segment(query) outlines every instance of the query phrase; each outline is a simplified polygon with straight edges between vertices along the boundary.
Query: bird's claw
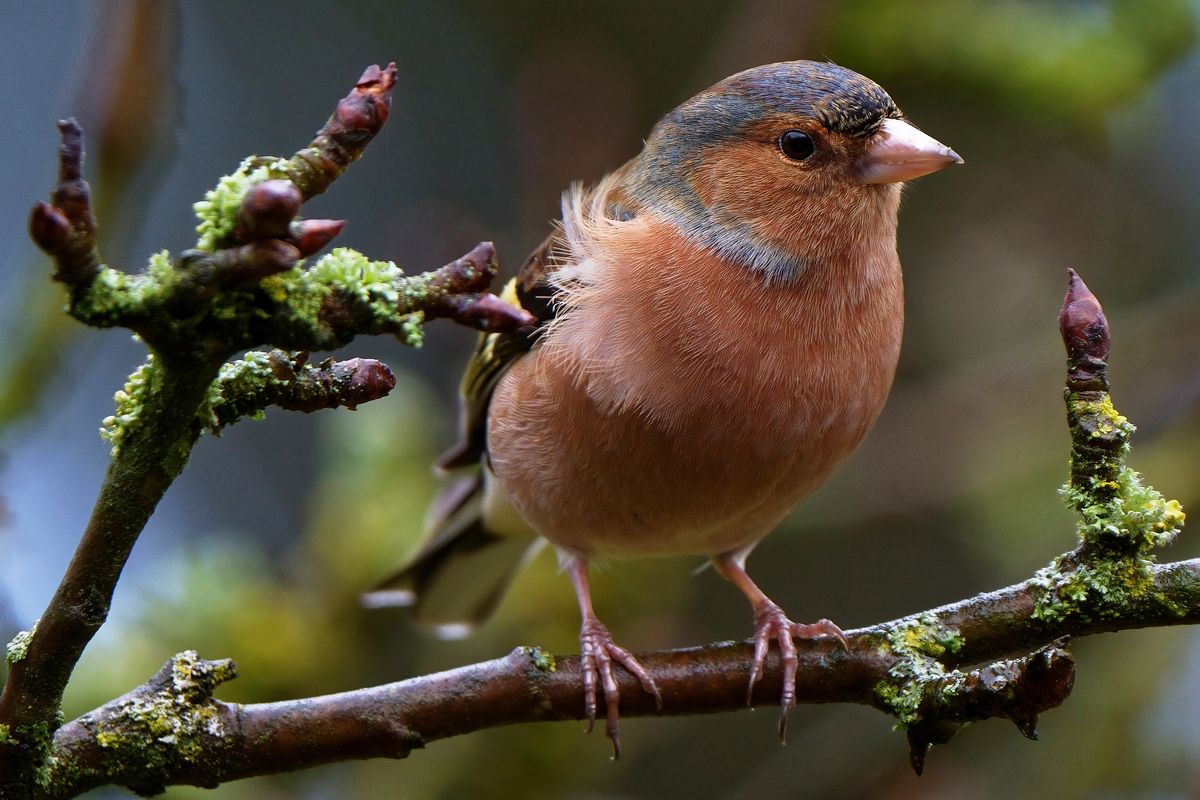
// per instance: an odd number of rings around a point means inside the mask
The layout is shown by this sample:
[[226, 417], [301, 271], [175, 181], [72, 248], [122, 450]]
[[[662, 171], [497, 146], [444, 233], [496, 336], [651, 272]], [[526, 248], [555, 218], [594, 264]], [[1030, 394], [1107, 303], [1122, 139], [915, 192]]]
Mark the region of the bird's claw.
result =
[[654, 681], [631, 653], [617, 645], [606, 627], [593, 617], [584, 622], [581, 632], [581, 661], [585, 698], [585, 714], [588, 721], [587, 733], [593, 729], [597, 711], [597, 683], [601, 686], [605, 697], [606, 715], [605, 733], [612, 743], [614, 760], [619, 758], [621, 753], [619, 734], [619, 688], [613, 669], [613, 662], [619, 663], [639, 680], [644, 690], [655, 698], [657, 709], [661, 711], [663, 704], [661, 694]]
[[779, 734], [781, 741], [785, 740], [789, 714], [796, 704], [796, 679], [798, 668], [798, 657], [795, 639], [810, 639], [829, 636], [835, 638], [846, 648], [847, 642], [844, 634], [838, 626], [827, 619], [823, 619], [811, 624], [801, 624], [790, 621], [780, 607], [771, 601], [766, 601], [755, 610], [755, 626], [753, 664], [747, 692], [747, 705], [751, 705], [754, 686], [763, 677], [765, 661], [771, 639], [775, 639], [779, 644], [783, 669], [779, 727]]
[[849, 643], [842, 629], [829, 619], [823, 618], [814, 623], [809, 624], [797, 623], [791, 623], [791, 632], [794, 639], [812, 639], [826, 637], [836, 639], [843, 651], [849, 651]]

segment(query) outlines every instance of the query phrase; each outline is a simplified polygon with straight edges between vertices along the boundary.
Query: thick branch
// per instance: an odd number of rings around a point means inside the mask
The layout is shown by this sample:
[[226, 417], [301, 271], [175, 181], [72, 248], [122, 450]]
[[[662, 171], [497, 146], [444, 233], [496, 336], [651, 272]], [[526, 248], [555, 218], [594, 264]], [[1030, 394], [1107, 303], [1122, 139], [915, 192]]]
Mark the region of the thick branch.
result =
[[[300, 700], [242, 706], [205, 700], [219, 724], [219, 733], [200, 732], [189, 742], [195, 757], [149, 779], [141, 773], [107, 771], [119, 763], [131, 771], [146, 759], [126, 759], [114, 750], [114, 739], [102, 746], [95, 731], [121, 724], [120, 699], [63, 726], [55, 737], [54, 752], [63, 771], [52, 773], [52, 787], [45, 797], [64, 798], [108, 782], [132, 786], [186, 784], [207, 786], [235, 779], [299, 769], [354, 758], [401, 758], [434, 741], [493, 727], [530, 722], [583, 719], [583, 698], [578, 656], [554, 657], [534, 648], [520, 648], [504, 658], [382, 686]], [[944, 679], [931, 683], [922, 702], [938, 709], [941, 738], [928, 729], [916, 729], [924, 744], [940, 741], [960, 723], [999, 716], [1012, 720], [1030, 737], [1038, 714], [1061, 703], [1069, 691], [1074, 662], [1053, 643], [1063, 635], [1080, 636], [1116, 630], [1200, 622], [1200, 559], [1154, 567], [1155, 602], [1142, 603], [1120, 619], [1067, 620], [1052, 624], [1030, 617], [1042, 588], [1033, 580], [903, 619], [847, 632], [848, 648], [821, 639], [801, 642], [796, 696], [801, 703], [852, 702], [889, 710], [876, 691], [905, 656], [889, 652], [889, 637], [931, 616], [942, 626], [960, 631], [967, 644], [957, 657], [981, 664], [1038, 648], [1035, 654], [965, 673], [952, 692]], [[637, 655], [663, 692], [663, 715], [673, 716], [743, 710], [752, 645], [742, 642]], [[623, 717], [657, 715], [654, 703], [629, 673], [619, 670]], [[754, 703], [775, 704], [780, 696], [781, 666], [773, 650], [764, 679], [754, 689]], [[154, 691], [153, 681], [130, 695]], [[128, 747], [145, 747], [135, 739]]]
[[7, 746], [0, 742], [0, 797], [22, 797], [21, 788], [33, 785], [51, 735], [58, 724], [59, 705], [66, 685], [81, 654], [108, 615], [115, 587], [133, 546], [157, 504], [184, 465], [191, 446], [201, 430], [195, 413], [217, 371], [217, 364], [167, 364], [156, 360], [147, 368], [139, 424], [128, 427], [128, 435], [111, 462], [86, 529], [60, 584], [18, 658], [10, 658], [11, 670], [0, 700], [0, 726], [11, 739]]

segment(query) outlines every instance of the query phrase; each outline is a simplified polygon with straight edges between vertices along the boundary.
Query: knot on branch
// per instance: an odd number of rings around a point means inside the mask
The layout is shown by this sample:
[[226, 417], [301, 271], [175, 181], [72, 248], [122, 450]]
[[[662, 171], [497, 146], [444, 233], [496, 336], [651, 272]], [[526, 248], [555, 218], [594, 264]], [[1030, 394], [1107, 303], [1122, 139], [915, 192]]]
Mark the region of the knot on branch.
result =
[[[220, 742], [236, 733], [231, 727], [230, 707], [212, 700], [217, 685], [237, 677], [237, 668], [232, 660], [207, 661], [191, 650], [175, 655], [148, 681], [131, 692], [89, 713], [74, 722], [90, 735], [97, 747], [88, 749], [83, 741], [60, 755], [52, 771], [95, 772], [98, 778], [124, 786], [142, 795], [161, 793], [174, 774], [188, 769], [203, 756], [211, 757], [220, 751]], [[72, 761], [72, 755], [87, 752], [92, 760]], [[86, 785], [75, 775], [73, 782]]]
[[918, 720], [907, 727], [911, 766], [918, 775], [922, 773], [927, 754], [932, 744], [945, 744], [964, 724], [995, 717], [1006, 718], [1013, 722], [1026, 738], [1037, 740], [1036, 724], [1039, 714], [1063, 704], [1073, 688], [1075, 669], [1075, 658], [1061, 646], [1065, 643], [1061, 641], [1020, 658], [999, 661], [971, 671], [955, 670], [929, 680], [922, 686], [917, 710]]

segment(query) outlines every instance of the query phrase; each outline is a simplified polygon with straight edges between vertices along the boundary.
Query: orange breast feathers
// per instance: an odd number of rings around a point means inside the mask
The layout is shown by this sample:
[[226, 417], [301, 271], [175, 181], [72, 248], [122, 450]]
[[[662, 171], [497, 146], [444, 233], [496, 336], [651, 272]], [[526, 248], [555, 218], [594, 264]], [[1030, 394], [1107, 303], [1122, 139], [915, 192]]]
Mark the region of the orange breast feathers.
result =
[[767, 534], [792, 507], [817, 487], [863, 438], [882, 408], [896, 367], [903, 319], [902, 286], [893, 239], [848, 248], [840, 259], [810, 264], [795, 281], [772, 283], [687, 241], [670, 221], [648, 212], [623, 222], [600, 213], [607, 193], [603, 182], [588, 199], [577, 192], [565, 202], [564, 226], [573, 264], [556, 275], [563, 310], [532, 353], [513, 366], [497, 388], [489, 410], [488, 447], [494, 474], [511, 501], [537, 532], [564, 549], [590, 556], [711, 554], [747, 548]]

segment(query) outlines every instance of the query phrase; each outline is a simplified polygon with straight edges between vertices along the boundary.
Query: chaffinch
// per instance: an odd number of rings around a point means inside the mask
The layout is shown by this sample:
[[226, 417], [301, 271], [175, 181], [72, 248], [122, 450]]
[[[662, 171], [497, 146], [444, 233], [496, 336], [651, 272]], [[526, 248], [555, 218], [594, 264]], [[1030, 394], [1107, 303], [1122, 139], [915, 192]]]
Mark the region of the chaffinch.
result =
[[784, 668], [780, 731], [795, 703], [796, 638], [843, 635], [829, 620], [797, 625], [749, 578], [744, 565], [751, 550], [856, 448], [881, 411], [896, 369], [903, 323], [902, 279], [895, 238], [902, 183], [963, 159], [907, 122], [889, 95], [874, 82], [836, 64], [796, 61], [762, 66], [733, 75], [682, 104], [656, 124], [639, 155], [588, 189], [575, 185], [564, 194], [561, 221], [505, 293], [540, 319], [535, 331], [483, 336], [463, 381], [463, 440], [438, 462], [443, 471], [471, 470], [446, 488], [433, 509], [430, 537], [402, 571], [367, 595], [368, 604], [412, 604], [414, 617], [448, 635], [464, 634], [492, 611], [520, 565], [548, 540], [573, 583], [582, 613], [581, 645], [586, 715], [595, 721], [598, 685], [605, 695], [608, 735], [619, 755], [616, 662], [626, 667], [662, 705], [656, 683], [631, 654], [617, 645], [593, 610], [587, 576], [590, 560], [701, 554], [748, 597], [753, 607], [755, 650], [749, 688], [761, 677], [770, 640], [779, 642]]

